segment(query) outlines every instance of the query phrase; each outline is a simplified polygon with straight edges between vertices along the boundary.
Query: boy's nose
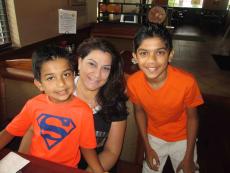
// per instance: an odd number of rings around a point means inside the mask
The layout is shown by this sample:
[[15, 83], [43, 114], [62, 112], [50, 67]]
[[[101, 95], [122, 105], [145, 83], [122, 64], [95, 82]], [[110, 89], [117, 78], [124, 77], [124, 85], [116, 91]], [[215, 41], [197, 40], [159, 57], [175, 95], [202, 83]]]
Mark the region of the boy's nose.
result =
[[156, 57], [154, 53], [155, 52], [153, 52], [149, 53], [149, 55], [148, 60], [151, 61], [156, 61]]
[[64, 86], [65, 82], [66, 81], [62, 78], [60, 78], [60, 80], [59, 78], [57, 82], [58, 86]]

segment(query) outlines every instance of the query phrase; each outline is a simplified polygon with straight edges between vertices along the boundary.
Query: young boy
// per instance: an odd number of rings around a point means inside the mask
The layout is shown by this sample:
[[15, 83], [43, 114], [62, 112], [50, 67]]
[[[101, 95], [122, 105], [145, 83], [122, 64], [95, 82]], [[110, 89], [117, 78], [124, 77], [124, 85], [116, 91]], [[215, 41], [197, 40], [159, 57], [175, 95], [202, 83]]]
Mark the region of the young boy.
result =
[[197, 83], [192, 75], [182, 70], [169, 65], [174, 53], [172, 46], [172, 39], [167, 29], [163, 25], [149, 23], [141, 27], [135, 36], [134, 41], [134, 45], [133, 60], [137, 62], [140, 70], [132, 75], [128, 80], [128, 94], [131, 100], [134, 104], [134, 108], [136, 120], [138, 127], [144, 143], [145, 153], [145, 160], [143, 164], [143, 173], [147, 173], [162, 172], [165, 163], [168, 156], [170, 157], [175, 173], [182, 170], [186, 173], [194, 172], [197, 169], [196, 162], [197, 157], [195, 149], [195, 144], [198, 125], [198, 117], [196, 109], [197, 106], [202, 104], [203, 100], [198, 87]]
[[23, 136], [30, 126], [32, 126], [33, 134], [30, 150], [31, 155], [58, 163], [73, 167], [76, 167], [80, 159], [80, 148], [88, 163], [95, 173], [102, 173], [103, 170], [99, 162], [94, 149], [96, 145], [94, 126], [92, 112], [88, 105], [76, 97], [73, 96], [74, 86], [74, 70], [75, 60], [69, 56], [65, 50], [54, 46], [45, 46], [34, 53], [32, 57], [32, 66], [34, 77], [34, 83], [38, 88], [43, 93], [29, 100], [25, 105], [21, 111], [8, 125], [0, 134], [0, 149], [4, 147], [14, 136]]

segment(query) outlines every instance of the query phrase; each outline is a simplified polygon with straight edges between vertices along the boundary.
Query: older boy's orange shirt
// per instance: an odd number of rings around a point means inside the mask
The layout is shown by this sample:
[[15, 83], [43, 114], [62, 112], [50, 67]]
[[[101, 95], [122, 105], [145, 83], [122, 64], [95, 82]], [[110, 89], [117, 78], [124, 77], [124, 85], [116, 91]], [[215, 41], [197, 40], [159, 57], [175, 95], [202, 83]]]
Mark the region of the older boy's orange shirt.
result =
[[148, 121], [147, 126], [147, 132], [150, 134], [162, 139], [166, 141], [176, 141], [186, 139], [186, 120], [187, 122], [186, 108], [190, 108], [195, 107], [203, 103], [203, 100], [198, 87], [197, 83], [192, 75], [180, 69], [168, 65], [168, 75], [166, 81], [162, 87], [158, 89], [154, 89], [148, 84], [144, 74], [142, 71], [139, 71], [130, 76], [127, 83], [128, 87], [128, 93], [129, 97], [132, 102], [141, 106], [146, 112]]
[[26, 104], [22, 110], [13, 120], [7, 127], [6, 130], [11, 134], [18, 136], [23, 136], [29, 127], [32, 125], [34, 133], [30, 150], [30, 154], [37, 157], [55, 162], [69, 166], [76, 167], [80, 159], [80, 151], [79, 147], [88, 148], [96, 148], [96, 142], [94, 124], [92, 112], [88, 105], [79, 99], [75, 97], [68, 103], [59, 103], [57, 104], [50, 102], [47, 96], [43, 94], [41, 94], [30, 100]]

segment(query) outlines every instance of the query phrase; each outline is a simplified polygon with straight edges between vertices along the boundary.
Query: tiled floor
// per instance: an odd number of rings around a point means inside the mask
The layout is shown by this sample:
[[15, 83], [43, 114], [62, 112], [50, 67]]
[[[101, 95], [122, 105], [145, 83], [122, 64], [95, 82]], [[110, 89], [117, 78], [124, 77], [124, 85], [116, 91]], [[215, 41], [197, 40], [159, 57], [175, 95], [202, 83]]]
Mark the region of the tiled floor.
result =
[[[212, 54], [219, 51], [224, 51], [223, 44], [220, 48], [220, 42], [223, 36], [212, 36], [210, 32], [209, 34], [198, 35], [202, 40], [198, 41], [174, 40], [175, 57], [174, 58], [172, 64], [176, 66], [181, 67], [190, 72], [194, 74], [198, 82], [202, 92], [207, 94], [211, 94], [225, 96], [230, 96], [230, 71], [221, 70], [213, 59]], [[224, 45], [230, 45], [230, 39], [228, 38], [224, 43]], [[189, 34], [184, 31], [183, 33], [183, 27], [181, 34]], [[185, 26], [185, 31], [187, 28]]]

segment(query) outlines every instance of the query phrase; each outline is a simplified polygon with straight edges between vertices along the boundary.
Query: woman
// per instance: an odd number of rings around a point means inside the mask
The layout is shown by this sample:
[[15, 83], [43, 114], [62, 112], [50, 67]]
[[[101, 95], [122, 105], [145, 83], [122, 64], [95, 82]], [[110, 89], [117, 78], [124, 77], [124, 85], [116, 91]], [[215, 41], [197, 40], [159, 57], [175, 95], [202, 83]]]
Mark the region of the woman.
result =
[[[123, 142], [126, 126], [127, 113], [126, 104], [127, 98], [124, 93], [125, 89], [123, 74], [123, 62], [119, 54], [111, 44], [105, 40], [94, 38], [89, 38], [81, 43], [77, 49], [78, 65], [78, 75], [75, 79], [75, 83], [76, 89], [73, 95], [76, 95], [88, 104], [93, 111], [95, 128], [97, 141], [97, 151], [99, 159], [105, 171], [110, 170], [116, 163], [120, 154]], [[30, 137], [32, 135], [27, 134], [23, 139], [18, 152], [28, 153]], [[90, 169], [82, 159], [78, 168], [86, 168], [89, 172]]]

